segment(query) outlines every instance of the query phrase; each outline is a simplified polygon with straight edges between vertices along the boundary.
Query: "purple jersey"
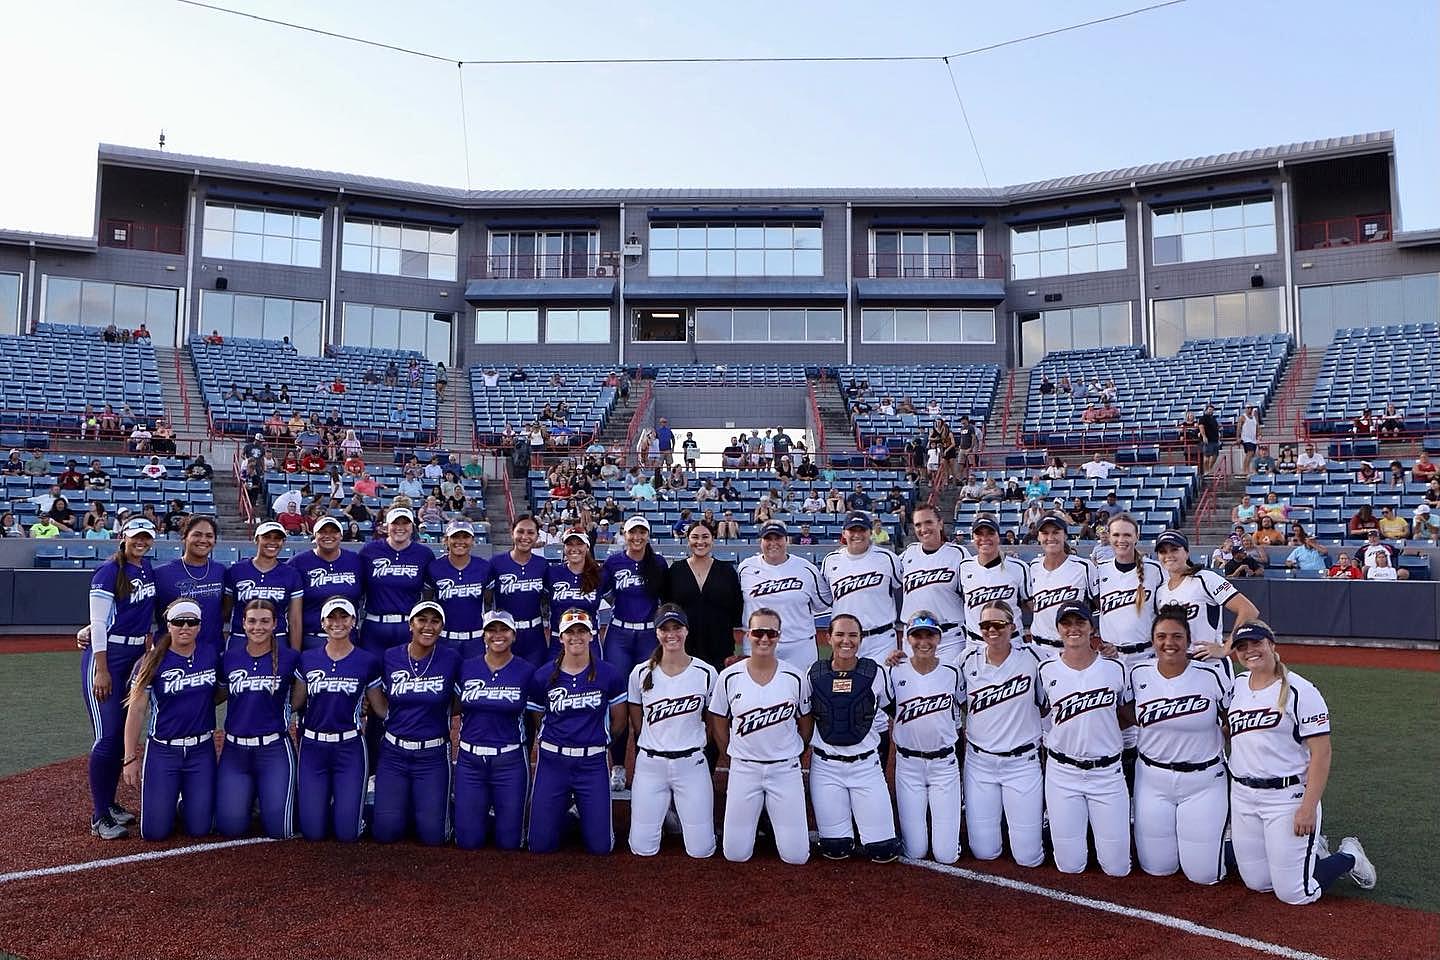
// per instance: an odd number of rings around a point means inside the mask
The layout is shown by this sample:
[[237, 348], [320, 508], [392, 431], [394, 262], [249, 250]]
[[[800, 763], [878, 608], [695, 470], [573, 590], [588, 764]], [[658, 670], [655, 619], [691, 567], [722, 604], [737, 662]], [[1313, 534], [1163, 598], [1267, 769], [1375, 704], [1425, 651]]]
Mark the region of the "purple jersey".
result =
[[367, 691], [381, 683], [379, 660], [372, 653], [356, 647], [338, 661], [331, 658], [323, 646], [305, 650], [300, 656], [294, 677], [307, 689], [303, 724], [306, 729], [319, 732], [338, 733], [360, 729], [362, 707]]
[[217, 647], [197, 642], [193, 656], [185, 657], [169, 649], [157, 666], [150, 682], [149, 693], [151, 735], [157, 739], [167, 741], [208, 734], [216, 727], [215, 695], [219, 654]]
[[254, 558], [247, 558], [236, 562], [226, 571], [224, 579], [224, 595], [233, 601], [231, 631], [237, 642], [244, 642], [244, 607], [253, 600], [267, 600], [274, 604], [276, 611], [275, 635], [278, 642], [285, 645], [289, 638], [288, 614], [289, 602], [303, 596], [303, 588], [299, 573], [287, 563], [278, 563], [268, 571], [261, 571], [254, 565]]
[[558, 668], [558, 661], [549, 662], [534, 673], [528, 708], [543, 715], [540, 737], [543, 741], [559, 746], [580, 747], [603, 746], [609, 743], [609, 709], [613, 704], [624, 703], [627, 697], [626, 677], [609, 662], [592, 660], [594, 679], [589, 679], [590, 669], [583, 670], [578, 674], [570, 674]]
[[580, 574], [572, 572], [564, 562], [550, 563], [545, 576], [546, 589], [548, 598], [552, 632], [558, 633], [558, 626], [561, 615], [569, 608], [578, 608], [584, 610], [590, 615], [593, 623], [598, 623], [598, 614], [601, 601], [599, 588], [583, 593], [580, 588]]
[[154, 574], [156, 585], [156, 617], [163, 622], [165, 609], [175, 600], [184, 597], [195, 601], [201, 607], [202, 615], [198, 641], [219, 651], [225, 646], [222, 612], [222, 597], [224, 586], [225, 565], [207, 557], [206, 563], [199, 566], [187, 565], [181, 558], [155, 568]]
[[287, 732], [289, 723], [290, 690], [299, 656], [298, 652], [285, 645], [278, 645], [278, 658], [267, 652], [255, 657], [248, 654], [245, 643], [239, 643], [224, 653], [221, 663], [227, 690], [226, 734], [240, 737], [254, 737]]
[[481, 630], [485, 607], [484, 595], [491, 578], [491, 568], [488, 560], [472, 556], [464, 569], [457, 569], [447, 555], [432, 560], [426, 570], [426, 584], [445, 611], [444, 629], [448, 633], [474, 633]]
[[413, 541], [402, 550], [397, 551], [386, 539], [368, 542], [360, 551], [361, 579], [366, 599], [366, 615], [406, 615], [420, 598], [424, 585], [425, 571], [435, 554], [427, 547]]
[[[640, 563], [630, 558], [622, 550], [607, 557], [602, 567], [602, 576], [599, 593], [602, 597], [609, 596], [613, 609], [613, 620], [641, 624], [652, 622], [658, 605], [658, 590], [652, 591], [642, 575]], [[664, 559], [655, 554], [656, 572], [663, 572], [666, 566]]]
[[542, 600], [545, 596], [545, 573], [549, 562], [542, 556], [534, 553], [524, 565], [516, 562], [507, 551], [491, 558], [495, 596], [495, 606], [511, 614], [518, 624], [540, 620]]
[[533, 664], [515, 655], [499, 670], [491, 669], [483, 655], [464, 660], [454, 692], [460, 701], [462, 715], [461, 740], [473, 745], [499, 747], [523, 742], [523, 719], [530, 696], [530, 687], [534, 673]]
[[358, 613], [361, 607], [361, 559], [356, 553], [342, 550], [334, 561], [323, 560], [314, 550], [308, 550], [294, 557], [289, 563], [300, 575], [303, 594], [303, 612], [302, 635], [307, 638], [323, 633], [321, 610], [326, 600], [334, 596], [341, 596], [350, 600]]
[[448, 739], [453, 691], [460, 668], [460, 654], [452, 647], [437, 644], [423, 659], [413, 661], [409, 655], [409, 643], [402, 643], [385, 650], [383, 662], [383, 683], [389, 702], [389, 712], [386, 722], [386, 731], [396, 737], [411, 740]]
[[[131, 589], [126, 599], [118, 599], [115, 594], [116, 582], [120, 568], [115, 562], [107, 562], [97, 569], [92, 579], [90, 594], [92, 598], [104, 598], [114, 604], [106, 635], [129, 637], [146, 636], [153, 632], [157, 586], [149, 558], [143, 558], [139, 566], [127, 562], [126, 571], [130, 579]], [[141, 651], [137, 646], [134, 651], [137, 657]]]

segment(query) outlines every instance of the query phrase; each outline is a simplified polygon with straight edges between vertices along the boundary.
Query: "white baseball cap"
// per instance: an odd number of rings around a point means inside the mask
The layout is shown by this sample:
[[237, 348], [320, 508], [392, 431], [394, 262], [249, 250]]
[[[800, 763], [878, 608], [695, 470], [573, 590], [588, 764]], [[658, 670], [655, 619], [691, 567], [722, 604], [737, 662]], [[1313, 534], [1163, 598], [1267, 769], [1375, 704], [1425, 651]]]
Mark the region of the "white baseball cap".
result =
[[623, 526], [623, 532], [628, 532], [635, 528], [643, 528], [648, 531], [650, 530], [650, 524], [647, 518], [643, 516], [635, 515], [626, 520]]
[[433, 600], [421, 600], [412, 607], [407, 617], [407, 621], [412, 620], [421, 613], [427, 611], [431, 611], [439, 615], [443, 622], [445, 615], [443, 607], [437, 602]]
[[386, 514], [386, 521], [387, 523], [402, 519], [407, 520], [413, 523], [415, 519], [413, 512], [410, 508], [402, 506], [391, 508]]
[[315, 523], [312, 529], [312, 534], [317, 537], [322, 527], [329, 526], [333, 526], [338, 531], [343, 533], [344, 527], [340, 520], [332, 516], [326, 515], [318, 519]]
[[589, 614], [579, 608], [572, 608], [564, 613], [559, 622], [559, 632], [563, 634], [572, 626], [582, 626], [593, 633], [594, 627]]
[[356, 612], [353, 604], [348, 598], [341, 596], [332, 596], [322, 605], [321, 612], [322, 619], [327, 618], [332, 613], [338, 610], [344, 612], [353, 618]]
[[266, 535], [272, 533], [278, 533], [283, 536], [287, 536], [287, 531], [282, 525], [275, 521], [267, 521], [257, 525], [252, 538], [257, 540]]
[[154, 524], [141, 516], [127, 522], [122, 529], [121, 536], [126, 539], [139, 535], [149, 536], [153, 539], [156, 535]]
[[444, 537], [449, 537], [458, 534], [462, 534], [474, 537], [474, 529], [470, 521], [463, 519], [457, 519], [449, 522], [444, 529]]
[[513, 631], [516, 629], [513, 616], [507, 611], [500, 609], [495, 609], [486, 613], [482, 622], [482, 629], [487, 628], [494, 624], [500, 624], [507, 627]]

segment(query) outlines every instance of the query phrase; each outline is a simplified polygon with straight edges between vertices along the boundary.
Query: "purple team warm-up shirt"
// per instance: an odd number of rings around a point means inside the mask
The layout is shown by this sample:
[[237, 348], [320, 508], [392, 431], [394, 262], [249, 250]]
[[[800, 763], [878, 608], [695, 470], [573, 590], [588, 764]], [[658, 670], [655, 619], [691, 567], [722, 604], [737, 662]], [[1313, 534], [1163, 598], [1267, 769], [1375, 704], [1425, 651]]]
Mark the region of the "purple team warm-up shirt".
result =
[[437, 644], [427, 656], [413, 662], [409, 655], [409, 643], [401, 643], [385, 651], [382, 664], [383, 682], [389, 702], [389, 712], [386, 722], [386, 731], [398, 738], [410, 740], [448, 739], [451, 703], [455, 684], [460, 668], [460, 655], [453, 647]]
[[545, 594], [545, 573], [549, 562], [540, 554], [533, 554], [524, 565], [517, 564], [507, 551], [491, 558], [496, 607], [510, 613], [518, 624], [540, 619], [541, 613], [541, 604]]
[[[632, 623], [647, 623], [653, 620], [659, 602], [656, 594], [650, 592], [640, 571], [640, 564], [627, 556], [622, 550], [607, 557], [602, 567], [602, 578], [598, 591], [601, 597], [609, 596], [613, 609], [613, 621]], [[657, 556], [657, 570], [663, 570], [666, 565], [665, 560]]]
[[333, 660], [322, 646], [306, 650], [301, 654], [295, 674], [296, 680], [306, 687], [306, 700], [303, 726], [308, 730], [330, 733], [341, 733], [360, 729], [362, 708], [368, 690], [381, 684], [380, 662], [372, 653], [356, 647], [339, 660]]
[[246, 558], [235, 563], [226, 571], [224, 581], [224, 595], [233, 601], [230, 629], [235, 643], [244, 644], [244, 608], [250, 601], [263, 599], [272, 602], [276, 609], [275, 637], [283, 646], [289, 640], [288, 605], [292, 599], [303, 597], [303, 589], [299, 573], [287, 563], [279, 562], [270, 571], [261, 571], [254, 565], [253, 558]]
[[225, 732], [229, 735], [241, 737], [255, 737], [288, 732], [290, 688], [300, 654], [288, 646], [278, 645], [278, 669], [270, 652], [251, 657], [242, 641], [224, 653], [222, 660], [222, 671], [227, 690], [227, 709]]
[[156, 616], [162, 630], [166, 629], [164, 613], [169, 604], [183, 597], [194, 601], [201, 607], [202, 617], [197, 642], [222, 652], [225, 645], [225, 633], [222, 618], [222, 601], [226, 568], [224, 564], [211, 559], [199, 566], [188, 565], [180, 558], [157, 567], [154, 571], [156, 587]]
[[385, 539], [368, 542], [360, 551], [361, 577], [366, 599], [365, 608], [366, 615], [406, 615], [420, 598], [424, 587], [426, 569], [434, 557], [433, 551], [421, 544], [412, 542], [398, 552]]
[[359, 614], [363, 592], [361, 581], [361, 559], [357, 553], [342, 550], [335, 560], [327, 561], [319, 557], [314, 550], [308, 550], [291, 559], [290, 564], [300, 575], [303, 592], [303, 614], [302, 635], [307, 646], [313, 644], [312, 637], [323, 633], [321, 610], [325, 602], [333, 596], [340, 596], [349, 599]]
[[574, 608], [582, 609], [590, 615], [592, 624], [598, 624], [598, 615], [601, 602], [599, 588], [583, 593], [579, 586], [580, 575], [571, 571], [563, 561], [549, 564], [545, 577], [546, 588], [549, 604], [549, 616], [552, 633], [558, 635], [560, 618], [567, 609]]
[[594, 679], [589, 679], [590, 668], [573, 675], [557, 669], [557, 662], [548, 663], [533, 673], [533, 686], [530, 693], [529, 709], [543, 714], [540, 739], [557, 746], [580, 747], [606, 746], [609, 742], [609, 710], [612, 704], [625, 702], [627, 696], [626, 679], [616, 667], [604, 661], [593, 661]]
[[444, 629], [446, 633], [477, 633], [482, 629], [485, 606], [483, 597], [492, 577], [491, 565], [486, 559], [472, 556], [463, 570], [456, 567], [448, 556], [440, 556], [431, 561], [426, 569], [426, 584], [445, 611]]
[[156, 740], [169, 741], [209, 734], [216, 726], [215, 694], [219, 653], [216, 647], [197, 642], [193, 657], [185, 657], [169, 649], [158, 665], [150, 682], [149, 694], [151, 734]]
[[454, 693], [460, 702], [462, 714], [461, 741], [478, 746], [501, 747], [523, 742], [523, 719], [530, 697], [534, 668], [528, 661], [515, 655], [499, 670], [492, 669], [481, 655], [463, 661]]

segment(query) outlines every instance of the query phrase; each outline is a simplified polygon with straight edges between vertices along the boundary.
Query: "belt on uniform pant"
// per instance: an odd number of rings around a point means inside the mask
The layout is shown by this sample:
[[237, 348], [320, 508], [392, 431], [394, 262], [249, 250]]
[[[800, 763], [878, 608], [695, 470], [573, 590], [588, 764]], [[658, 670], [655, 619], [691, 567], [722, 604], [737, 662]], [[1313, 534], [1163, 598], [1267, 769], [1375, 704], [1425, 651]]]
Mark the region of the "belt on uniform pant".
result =
[[829, 754], [817, 748], [812, 748], [815, 755], [832, 762], [850, 763], [857, 762], [872, 756], [876, 753], [875, 749], [868, 750], [862, 753], [853, 755]]
[[193, 747], [213, 739], [213, 730], [198, 735], [167, 740], [156, 737], [151, 738], [153, 742], [164, 746], [182, 748]]
[[1035, 749], [1035, 743], [1028, 743], [1007, 751], [995, 751], [984, 749], [971, 742], [970, 747], [974, 752], [1000, 757], [1012, 757], [1024, 755]]
[[579, 747], [561, 746], [540, 740], [539, 745], [542, 750], [549, 752], [571, 757], [588, 757], [604, 753], [608, 748], [604, 746], [595, 746]]
[[653, 621], [647, 622], [630, 622], [617, 619], [612, 619], [611, 624], [613, 626], [634, 631], [641, 631], [654, 629], [655, 625]]
[[953, 630], [962, 625], [957, 622], [940, 623], [940, 629], [942, 633]]
[[1116, 755], [1094, 759], [1084, 759], [1074, 758], [1051, 749], [1046, 749], [1049, 756], [1059, 762], [1076, 767], [1083, 770], [1089, 770], [1107, 767], [1112, 765], [1121, 759], [1121, 755]]
[[340, 732], [328, 732], [312, 730], [307, 728], [302, 728], [301, 733], [304, 738], [327, 743], [345, 742], [357, 738], [361, 735], [359, 730], [348, 730]]
[[123, 636], [111, 635], [107, 637], [107, 645], [134, 646], [143, 646], [147, 639], [145, 635], [135, 636]]
[[409, 751], [415, 751], [435, 748], [447, 743], [447, 738], [443, 737], [426, 740], [411, 740], [398, 737], [387, 731], [384, 735], [384, 739], [402, 749]]
[[255, 747], [266, 746], [280, 740], [282, 734], [276, 733], [255, 737], [246, 737], [234, 736], [227, 733], [224, 738], [229, 742], [241, 747]]
[[478, 630], [476, 631], [447, 631], [442, 633], [443, 638], [449, 640], [467, 640], [484, 638], [484, 630]]
[[367, 613], [364, 618], [367, 622], [390, 623], [390, 624], [401, 623], [405, 621], [405, 615], [401, 614], [377, 614]]
[[874, 628], [862, 631], [862, 637], [868, 637], [878, 635], [884, 633], [894, 633], [896, 629], [895, 623], [890, 623]]
[[1133, 654], [1147, 651], [1151, 649], [1151, 644], [1147, 642], [1123, 646], [1117, 646], [1117, 651], [1122, 654]]
[[1147, 765], [1177, 772], [1196, 772], [1206, 770], [1221, 762], [1221, 757], [1217, 756], [1205, 762], [1165, 762], [1154, 760], [1139, 753], [1139, 759]]
[[656, 750], [643, 747], [639, 749], [648, 756], [665, 759], [679, 759], [691, 756], [703, 749], [702, 747], [691, 748], [686, 750], [672, 751]]
[[1232, 778], [1237, 782], [1255, 789], [1280, 789], [1302, 784], [1304, 780], [1302, 776], [1297, 775], [1281, 778], [1252, 778], [1236, 776]]
[[907, 758], [927, 760], [938, 759], [945, 757], [953, 756], [955, 752], [954, 746], [944, 749], [933, 751], [920, 751], [902, 747], [897, 744], [896, 748], [899, 754]]
[[762, 764], [766, 765], [790, 762], [799, 758], [793, 757], [789, 757], [774, 759], [759, 759], [737, 758], [731, 757], [732, 761], [737, 760], [742, 760], [748, 763]]
[[499, 747], [473, 745], [462, 740], [458, 744], [460, 750], [466, 753], [479, 756], [496, 756], [504, 754], [520, 749], [521, 744], [517, 743]]
[[544, 621], [540, 616], [529, 620], [517, 620], [515, 623], [515, 629], [520, 630], [532, 628], [541, 626]]
[[1064, 645], [1063, 641], [1057, 639], [1053, 639], [1034, 634], [1032, 634], [1032, 639], [1033, 643], [1038, 644], [1045, 645], [1053, 648], [1062, 649]]

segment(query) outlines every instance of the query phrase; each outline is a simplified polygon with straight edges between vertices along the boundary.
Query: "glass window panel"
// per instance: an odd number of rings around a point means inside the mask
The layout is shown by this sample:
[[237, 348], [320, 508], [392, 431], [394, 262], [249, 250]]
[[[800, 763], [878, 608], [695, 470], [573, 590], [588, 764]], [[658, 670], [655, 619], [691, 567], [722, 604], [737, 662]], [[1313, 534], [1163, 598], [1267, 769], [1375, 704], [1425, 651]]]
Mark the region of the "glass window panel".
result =
[[651, 226], [650, 231], [650, 244], [652, 251], [656, 249], [675, 249], [677, 245], [678, 230], [672, 226]]
[[1171, 264], [1180, 262], [1181, 254], [1181, 236], [1156, 236], [1154, 242], [1154, 263], [1159, 264]]
[[1403, 322], [1412, 323], [1433, 321], [1440, 317], [1440, 274], [1423, 274], [1403, 277]]
[[707, 237], [706, 242], [709, 249], [733, 249], [735, 245], [735, 230], [734, 225], [711, 225], [707, 227]]
[[342, 246], [342, 259], [341, 270], [356, 272], [371, 272], [372, 265], [371, 260], [371, 247], [347, 243]]
[[[1214, 323], [1215, 337], [1236, 337], [1246, 335], [1246, 297], [1244, 293], [1236, 293], [1217, 296], [1213, 298]], [[1192, 298], [1197, 304], [1212, 298]], [[1187, 301], [1187, 327], [1191, 308]]]
[[866, 342], [892, 342], [895, 338], [895, 328], [894, 311], [886, 309], [863, 309], [861, 319], [862, 340]]
[[1248, 292], [1246, 335], [1255, 335], [1279, 332], [1282, 328], [1282, 303], [1279, 289], [1252, 290]]
[[369, 346], [372, 342], [371, 320], [373, 309], [368, 305], [345, 303], [343, 316], [342, 343], [357, 346]]
[[1011, 230], [1011, 242], [1012, 254], [1039, 252], [1039, 236], [1038, 229]]
[[206, 228], [203, 233], [202, 250], [202, 256], [210, 258], [232, 259], [234, 246], [233, 242], [234, 234], [230, 232], [217, 229]]
[[429, 258], [429, 279], [453, 282], [456, 278], [457, 270], [457, 257], [453, 255], [436, 254], [432, 253]]
[[279, 211], [267, 210], [263, 214], [263, 232], [270, 236], [291, 238], [294, 234], [294, 218], [291, 214]]
[[1185, 335], [1187, 339], [1215, 337], [1215, 307], [1214, 298], [1205, 297], [1183, 299]]
[[1072, 331], [1072, 341], [1075, 349], [1095, 348], [1101, 346], [1100, 331], [1100, 310], [1098, 306], [1077, 307], [1071, 311]]
[[1365, 285], [1361, 283], [1347, 283], [1333, 286], [1333, 307], [1336, 329], [1342, 329], [1351, 327], [1371, 325], [1374, 321], [1368, 314], [1368, 299], [1365, 294]]
[[578, 316], [576, 310], [563, 310], [547, 309], [546, 314], [546, 342], [575, 342], [578, 338]]
[[1153, 233], [1155, 237], [1170, 236], [1180, 234], [1179, 215], [1176, 211], [1153, 213]]
[[507, 329], [507, 320], [506, 311], [500, 310], [475, 310], [475, 337], [477, 343], [490, 343], [505, 342]]
[[402, 226], [401, 231], [401, 250], [429, 252], [429, 229]]
[[1215, 258], [1241, 257], [1245, 255], [1245, 246], [1244, 233], [1242, 229], [1230, 229], [1228, 230], [1218, 230], [1212, 235], [1213, 241], [1213, 254]]
[[122, 329], [133, 330], [147, 320], [147, 291], [142, 287], [115, 285], [114, 292], [113, 322]]
[[1062, 227], [1046, 227], [1039, 230], [1041, 251], [1063, 249], [1066, 245], [1066, 229]]
[[794, 254], [794, 275], [799, 276], [823, 276], [822, 250], [797, 250]]
[[610, 339], [610, 311], [606, 309], [583, 309], [578, 312], [579, 341], [587, 343], [608, 343]]
[[400, 254], [400, 275], [405, 277], [420, 278], [428, 278], [428, 253], [401, 249]]
[[319, 268], [321, 260], [321, 243], [315, 240], [297, 239], [294, 243], [294, 266]]
[[51, 323], [66, 324], [80, 324], [82, 281], [65, 278], [50, 277], [45, 282], [45, 295], [44, 320]]
[[264, 212], [258, 209], [236, 208], [234, 212], [234, 230], [238, 232], [260, 234], [266, 233]]
[[804, 342], [806, 338], [806, 311], [802, 309], [785, 309], [775, 308], [770, 311], [770, 320], [769, 339], [773, 342]]
[[695, 312], [696, 320], [696, 339], [705, 342], [729, 342], [732, 338], [732, 313], [731, 309], [705, 308], [697, 308]]
[[1041, 319], [1021, 322], [1021, 332], [1022, 364], [1029, 366], [1035, 366], [1045, 355], [1044, 325]]
[[206, 228], [212, 228], [220, 230], [233, 230], [235, 225], [235, 211], [233, 207], [206, 203], [205, 209], [204, 222]]
[[765, 252], [757, 249], [741, 249], [736, 251], [736, 276], [763, 276], [765, 272]]
[[794, 274], [793, 253], [789, 249], [781, 250], [766, 249], [765, 254], [764, 276], [790, 276]]
[[970, 309], [962, 311], [962, 339], [968, 343], [981, 343], [992, 344], [996, 342], [995, 317], [993, 310], [982, 310]]
[[704, 276], [706, 267], [706, 251], [702, 249], [682, 249], [678, 253], [678, 259], [677, 276]]
[[291, 264], [293, 241], [287, 237], [264, 236], [261, 257], [261, 261], [270, 264], [287, 265]]
[[1126, 239], [1125, 219], [1121, 218], [1105, 220], [1096, 222], [1096, 238], [1098, 242], [1103, 243], [1118, 242], [1123, 243]]
[[1045, 350], [1051, 351], [1072, 349], [1072, 341], [1070, 311], [1066, 310], [1055, 310], [1042, 313], [1042, 322], [1044, 326], [1044, 334]]
[[951, 252], [951, 238], [950, 234], [931, 233], [926, 236], [926, 251], [932, 255], [939, 255], [940, 263], [948, 262], [948, 256]]
[[1245, 230], [1245, 249], [1247, 254], [1251, 255], [1272, 254], [1276, 252], [1276, 233], [1274, 225], [1249, 226]]
[[235, 233], [233, 237], [233, 259], [257, 262], [262, 261], [262, 247], [263, 239], [259, 234]]
[[1178, 300], [1155, 301], [1152, 305], [1152, 314], [1154, 318], [1155, 336], [1153, 347], [1153, 356], [1170, 356], [1177, 353], [1185, 337], [1184, 301]]
[[266, 339], [279, 340], [290, 335], [293, 322], [293, 307], [291, 301], [278, 298], [265, 298], [263, 302], [263, 319], [262, 336]]
[[1094, 244], [1096, 237], [1095, 223], [1086, 221], [1067, 224], [1067, 244], [1072, 247], [1087, 244]]
[[373, 242], [374, 226], [371, 222], [357, 221], [346, 219], [344, 223], [342, 237], [342, 241], [347, 244], [358, 244], [369, 245]]
[[[458, 251], [457, 230], [433, 229], [430, 233], [430, 250], [432, 254], [456, 255]], [[448, 355], [448, 342], [449, 336], [447, 323], [445, 334]], [[432, 334], [437, 332], [438, 328], [432, 327]], [[439, 324], [445, 321], [434, 321]]]
[[437, 320], [432, 316], [429, 321], [429, 329], [425, 353], [428, 360], [432, 363], [449, 363], [451, 358], [451, 323], [441, 320]]
[[957, 343], [961, 341], [961, 311], [957, 309], [931, 309], [929, 313], [929, 341], [933, 343]]
[[717, 250], [707, 250], [706, 259], [706, 275], [713, 277], [735, 276], [735, 251], [731, 249]]
[[114, 285], [102, 282], [82, 281], [80, 311], [80, 323], [89, 326], [105, 326], [113, 321], [114, 299]]
[[1039, 276], [1039, 253], [1023, 253], [1012, 256], [1012, 267], [1015, 280], [1030, 279]]
[[538, 342], [538, 310], [518, 310], [509, 312], [509, 342], [526, 343], [533, 343]]
[[401, 252], [396, 248], [378, 247], [375, 254], [376, 258], [376, 272], [383, 275], [399, 275]]
[[1068, 251], [1064, 249], [1046, 250], [1040, 254], [1040, 264], [1039, 275], [1044, 277], [1064, 275], [1068, 267]]
[[929, 337], [928, 328], [927, 311], [920, 309], [895, 309], [895, 340], [899, 342], [922, 343], [927, 342]]
[[1072, 274], [1078, 273], [1093, 272], [1098, 269], [1097, 254], [1097, 247], [1092, 245], [1088, 246], [1071, 247], [1068, 252], [1068, 272]]
[[979, 250], [979, 233], [956, 233], [950, 238], [953, 253], [958, 257], [967, 254], [976, 254]]
[[822, 228], [815, 226], [795, 226], [794, 231], [794, 244], [796, 249], [820, 250], [822, 246]]
[[1244, 203], [1243, 218], [1246, 226], [1268, 224], [1272, 226], [1275, 222], [1273, 198]]
[[706, 249], [706, 226], [694, 226], [692, 227], [678, 227], [678, 248], [683, 249]]
[[372, 316], [372, 336], [371, 345], [378, 347], [398, 347], [402, 340], [402, 323], [401, 312], [398, 308], [380, 307], [375, 307]]
[[19, 301], [21, 285], [21, 277], [17, 274], [0, 274], [0, 334], [11, 335], [19, 333]]
[[1131, 344], [1130, 307], [1129, 303], [1110, 303], [1101, 306], [1101, 346], [1126, 345]]
[[791, 226], [787, 225], [780, 226], [772, 225], [765, 225], [765, 248], [770, 249], [780, 249], [789, 250], [793, 249], [793, 231]]
[[398, 249], [401, 244], [401, 227], [397, 224], [378, 224], [377, 229], [377, 245]]
[[807, 312], [807, 339], [811, 342], [841, 342], [843, 338], [843, 312], [838, 309], [812, 309]]
[[317, 355], [321, 354], [320, 336], [323, 310], [320, 301], [293, 301], [293, 325], [291, 334], [292, 344], [299, 353], [310, 355]]
[[1101, 271], [1125, 269], [1127, 265], [1126, 258], [1126, 246], [1124, 242], [1109, 242], [1098, 244], [1096, 248], [1097, 254], [1096, 269]]
[[1322, 346], [1329, 343], [1333, 338], [1336, 326], [1332, 310], [1333, 298], [1333, 288], [1328, 286], [1300, 288], [1299, 293], [1300, 321], [1301, 342], [1307, 346]]
[[1211, 259], [1213, 255], [1213, 234], [1203, 233], [1185, 234], [1182, 239], [1181, 253], [1184, 262], [1193, 262]]
[[259, 338], [263, 336], [264, 318], [264, 300], [260, 297], [245, 295], [234, 296], [233, 315], [233, 329], [236, 337]]
[[1181, 232], [1187, 234], [1213, 229], [1213, 214], [1211, 208], [1207, 206], [1182, 210], [1180, 216]]
[[676, 276], [678, 272], [678, 260], [676, 251], [672, 249], [652, 249], [649, 256], [648, 269], [649, 275], [653, 277]]
[[738, 248], [753, 249], [759, 249], [765, 247], [765, 231], [763, 227], [755, 226], [741, 226], [736, 227], [736, 244]]
[[318, 215], [304, 214], [295, 214], [294, 237], [301, 239], [319, 241], [322, 237], [322, 217]]
[[769, 329], [769, 311], [762, 308], [746, 308], [733, 310], [733, 339], [738, 342], [745, 341], [766, 341], [770, 340]]
[[1237, 228], [1243, 225], [1242, 206], [1238, 204], [1230, 204], [1228, 205], [1218, 205], [1214, 207], [1212, 212], [1213, 220], [1213, 229], [1220, 230]]

